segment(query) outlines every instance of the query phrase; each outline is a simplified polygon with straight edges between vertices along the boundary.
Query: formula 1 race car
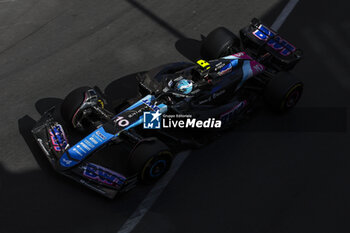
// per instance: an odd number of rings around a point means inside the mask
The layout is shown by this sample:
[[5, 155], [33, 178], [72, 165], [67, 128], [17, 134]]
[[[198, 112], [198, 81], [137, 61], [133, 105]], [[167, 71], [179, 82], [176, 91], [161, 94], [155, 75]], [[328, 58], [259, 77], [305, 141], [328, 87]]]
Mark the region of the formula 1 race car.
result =
[[[257, 101], [262, 99], [275, 111], [287, 111], [296, 105], [302, 94], [303, 84], [285, 71], [291, 70], [301, 59], [302, 52], [268, 27], [253, 19], [250, 25], [242, 29], [239, 37], [223, 27], [215, 29], [202, 41], [201, 58], [196, 64], [183, 62], [167, 64], [137, 75], [139, 87], [139, 98], [122, 101], [116, 106], [111, 107], [99, 90], [88, 87], [81, 87], [72, 91], [64, 100], [59, 111], [52, 108], [44, 113], [31, 132], [56, 171], [72, 179], [107, 197], [112, 198], [118, 193], [127, 191], [138, 182], [152, 183], [162, 177], [170, 167], [173, 156], [172, 146], [196, 144], [196, 136], [187, 136], [191, 133], [182, 136], [160, 129], [155, 120], [167, 114], [189, 115], [198, 120], [213, 120], [218, 129], [225, 129], [235, 124], [251, 110]], [[189, 126], [203, 126], [190, 120]], [[150, 113], [151, 118], [146, 126], [146, 118]], [[149, 125], [160, 130], [146, 129]], [[61, 117], [55, 117], [55, 112], [59, 112]]]

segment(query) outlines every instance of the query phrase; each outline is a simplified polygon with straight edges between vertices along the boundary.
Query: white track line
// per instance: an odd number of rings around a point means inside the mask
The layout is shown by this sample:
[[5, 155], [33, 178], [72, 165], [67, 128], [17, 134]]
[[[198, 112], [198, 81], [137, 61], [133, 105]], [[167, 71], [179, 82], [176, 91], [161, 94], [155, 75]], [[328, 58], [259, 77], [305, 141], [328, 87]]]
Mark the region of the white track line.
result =
[[[189, 155], [190, 151], [186, 151], [177, 155], [174, 160], [170, 170], [166, 173], [162, 179], [158, 182], [155, 185], [145, 198], [140, 204], [132, 215], [130, 216], [117, 233], [130, 233], [137, 225], [149, 210], [155, 202], [178, 170]], [[298, 0], [290, 0], [276, 20], [273, 24], [271, 28], [276, 31], [278, 30], [287, 18], [297, 4]]]
[[290, 0], [286, 6], [284, 8], [273, 24], [272, 23], [271, 29], [278, 31], [289, 15], [293, 10], [298, 2], [300, 1], [298, 0]]

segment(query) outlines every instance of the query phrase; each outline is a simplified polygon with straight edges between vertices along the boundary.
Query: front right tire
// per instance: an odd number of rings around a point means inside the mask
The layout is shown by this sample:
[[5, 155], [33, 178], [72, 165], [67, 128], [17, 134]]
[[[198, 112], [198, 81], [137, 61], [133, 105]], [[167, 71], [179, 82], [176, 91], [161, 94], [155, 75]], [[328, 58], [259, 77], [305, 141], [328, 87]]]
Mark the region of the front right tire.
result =
[[138, 173], [138, 180], [143, 183], [153, 183], [161, 178], [170, 168], [173, 156], [168, 147], [164, 143], [159, 140], [155, 138], [147, 138], [136, 145], [131, 152], [129, 160], [129, 169], [134, 173]]
[[214, 30], [208, 34], [208, 35], [204, 40], [201, 47], [201, 55], [204, 59], [209, 60], [217, 59], [224, 56], [230, 55], [236, 51], [238, 51], [240, 46], [240, 40], [238, 36], [237, 36], [226, 28], [224, 27], [219, 27]]

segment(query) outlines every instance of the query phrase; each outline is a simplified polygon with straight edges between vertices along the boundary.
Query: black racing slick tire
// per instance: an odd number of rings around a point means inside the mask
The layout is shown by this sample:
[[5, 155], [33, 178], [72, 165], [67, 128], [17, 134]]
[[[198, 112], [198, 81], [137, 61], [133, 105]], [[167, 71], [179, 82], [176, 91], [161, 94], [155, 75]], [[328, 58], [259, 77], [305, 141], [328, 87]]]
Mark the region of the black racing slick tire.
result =
[[240, 46], [240, 40], [238, 36], [237, 36], [226, 28], [224, 27], [219, 27], [214, 30], [208, 34], [208, 35], [204, 40], [201, 47], [201, 55], [204, 59], [208, 60], [217, 59], [221, 57], [229, 55], [235, 51], [238, 51]]
[[77, 111], [81, 106], [84, 101], [85, 97], [85, 92], [92, 88], [88, 87], [79, 87], [68, 94], [65, 98], [61, 106], [61, 115], [63, 119], [68, 125], [73, 127], [73, 121], [72, 123], [73, 118]]
[[280, 112], [285, 112], [292, 108], [297, 104], [300, 99], [302, 95], [303, 89], [303, 83], [299, 80], [292, 76], [287, 74], [283, 74], [275, 77], [268, 83], [264, 92], [264, 99], [266, 103], [270, 106], [273, 111]]
[[173, 156], [168, 147], [164, 143], [159, 140], [155, 138], [148, 138], [143, 140], [136, 145], [131, 152], [130, 156], [129, 165], [129, 169], [134, 173], [138, 173], [138, 180], [143, 183], [152, 183], [160, 179], [170, 168]]

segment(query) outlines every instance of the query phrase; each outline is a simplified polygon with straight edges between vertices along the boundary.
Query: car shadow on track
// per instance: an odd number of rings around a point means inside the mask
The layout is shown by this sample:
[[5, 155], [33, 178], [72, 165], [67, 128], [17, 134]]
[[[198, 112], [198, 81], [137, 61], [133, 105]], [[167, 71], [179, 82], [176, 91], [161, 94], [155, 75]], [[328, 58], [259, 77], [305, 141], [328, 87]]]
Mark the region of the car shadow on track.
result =
[[189, 60], [193, 62], [195, 62], [200, 59], [201, 59], [200, 50], [200, 46], [201, 48], [202, 41], [197, 40], [189, 38], [182, 38], [178, 40], [177, 40], [175, 44], [175, 47], [177, 51]]

